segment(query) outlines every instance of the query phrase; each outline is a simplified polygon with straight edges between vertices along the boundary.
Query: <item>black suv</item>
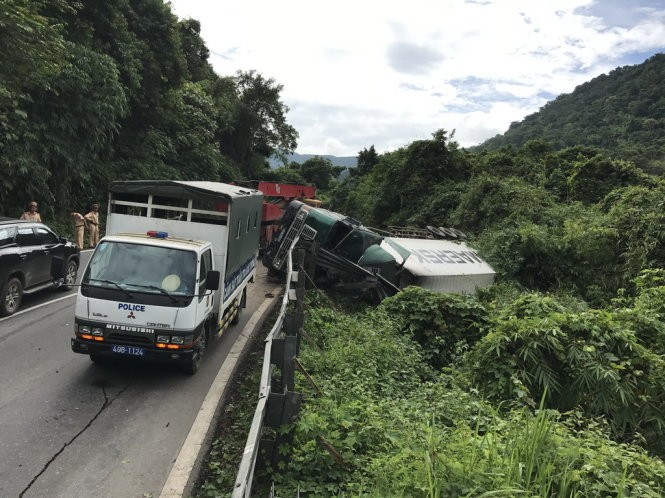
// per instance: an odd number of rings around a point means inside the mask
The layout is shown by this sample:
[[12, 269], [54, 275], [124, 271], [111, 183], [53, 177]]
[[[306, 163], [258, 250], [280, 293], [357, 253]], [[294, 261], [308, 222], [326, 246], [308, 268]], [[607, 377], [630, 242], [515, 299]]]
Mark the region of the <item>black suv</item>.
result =
[[4, 218], [0, 218], [0, 316], [11, 315], [19, 308], [23, 294], [29, 294], [47, 288], [69, 289], [75, 283], [80, 259], [80, 250], [75, 244], [57, 235], [42, 223]]

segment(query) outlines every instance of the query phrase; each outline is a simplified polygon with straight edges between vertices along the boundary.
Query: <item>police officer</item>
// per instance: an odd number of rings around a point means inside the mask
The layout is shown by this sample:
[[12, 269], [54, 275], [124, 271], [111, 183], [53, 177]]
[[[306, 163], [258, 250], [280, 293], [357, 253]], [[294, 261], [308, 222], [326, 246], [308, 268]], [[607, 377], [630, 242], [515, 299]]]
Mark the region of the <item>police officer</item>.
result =
[[27, 207], [27, 211], [23, 212], [20, 218], [22, 220], [26, 220], [38, 222], [42, 222], [40, 215], [37, 211], [38, 205], [35, 201], [30, 201]]
[[99, 203], [93, 203], [91, 211], [87, 213], [84, 217], [86, 221], [88, 226], [89, 238], [89, 243], [92, 248], [95, 248], [99, 240]]
[[75, 237], [76, 245], [80, 248], [78, 249], [83, 249], [84, 239], [84, 230], [86, 221], [85, 217], [81, 214], [73, 211], [69, 213], [74, 223], [75, 227]]

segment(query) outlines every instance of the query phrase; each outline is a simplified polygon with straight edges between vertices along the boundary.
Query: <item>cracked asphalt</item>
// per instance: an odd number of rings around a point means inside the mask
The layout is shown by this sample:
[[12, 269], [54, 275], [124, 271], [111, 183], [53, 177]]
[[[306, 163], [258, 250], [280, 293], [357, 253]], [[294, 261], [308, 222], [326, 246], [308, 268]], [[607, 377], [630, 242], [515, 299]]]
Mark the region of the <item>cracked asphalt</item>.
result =
[[[249, 286], [248, 306], [243, 312], [240, 323], [230, 329], [209, 349], [199, 372], [193, 378], [165, 365], [126, 361], [115, 361], [107, 365], [94, 365], [87, 356], [72, 353], [69, 342], [72, 333], [74, 297], [42, 305], [0, 323], [0, 497], [135, 497], [146, 498], [158, 496], [211, 384], [234, 341], [255, 308], [264, 300], [263, 285], [260, 281]], [[40, 301], [61, 298], [62, 294], [51, 293]]]

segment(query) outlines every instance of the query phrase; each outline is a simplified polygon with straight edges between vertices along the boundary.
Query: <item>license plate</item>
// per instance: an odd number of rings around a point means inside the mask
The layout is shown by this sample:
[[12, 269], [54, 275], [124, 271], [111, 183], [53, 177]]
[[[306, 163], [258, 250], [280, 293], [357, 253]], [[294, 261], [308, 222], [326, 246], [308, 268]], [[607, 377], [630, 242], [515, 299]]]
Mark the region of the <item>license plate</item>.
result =
[[112, 345], [112, 352], [125, 355], [140, 356], [145, 356], [145, 349], [143, 348], [131, 346]]

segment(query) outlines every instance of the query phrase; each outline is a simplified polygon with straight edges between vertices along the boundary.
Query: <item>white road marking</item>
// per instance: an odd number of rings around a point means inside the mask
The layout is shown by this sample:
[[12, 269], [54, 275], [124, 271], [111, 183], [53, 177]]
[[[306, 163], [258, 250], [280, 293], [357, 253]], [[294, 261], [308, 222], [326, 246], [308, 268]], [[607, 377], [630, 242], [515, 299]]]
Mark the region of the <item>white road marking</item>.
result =
[[[61, 301], [68, 298], [76, 296], [76, 293], [73, 293], [44, 303], [19, 311], [8, 317], [0, 318], [0, 322], [5, 321], [20, 315], [45, 306], [51, 304]], [[93, 252], [93, 248], [80, 251], [81, 253], [88, 252]]]
[[0, 318], [0, 322], [11, 319], [15, 317], [42, 307], [76, 296], [76, 293], [73, 293], [41, 304], [19, 311], [8, 317]]

